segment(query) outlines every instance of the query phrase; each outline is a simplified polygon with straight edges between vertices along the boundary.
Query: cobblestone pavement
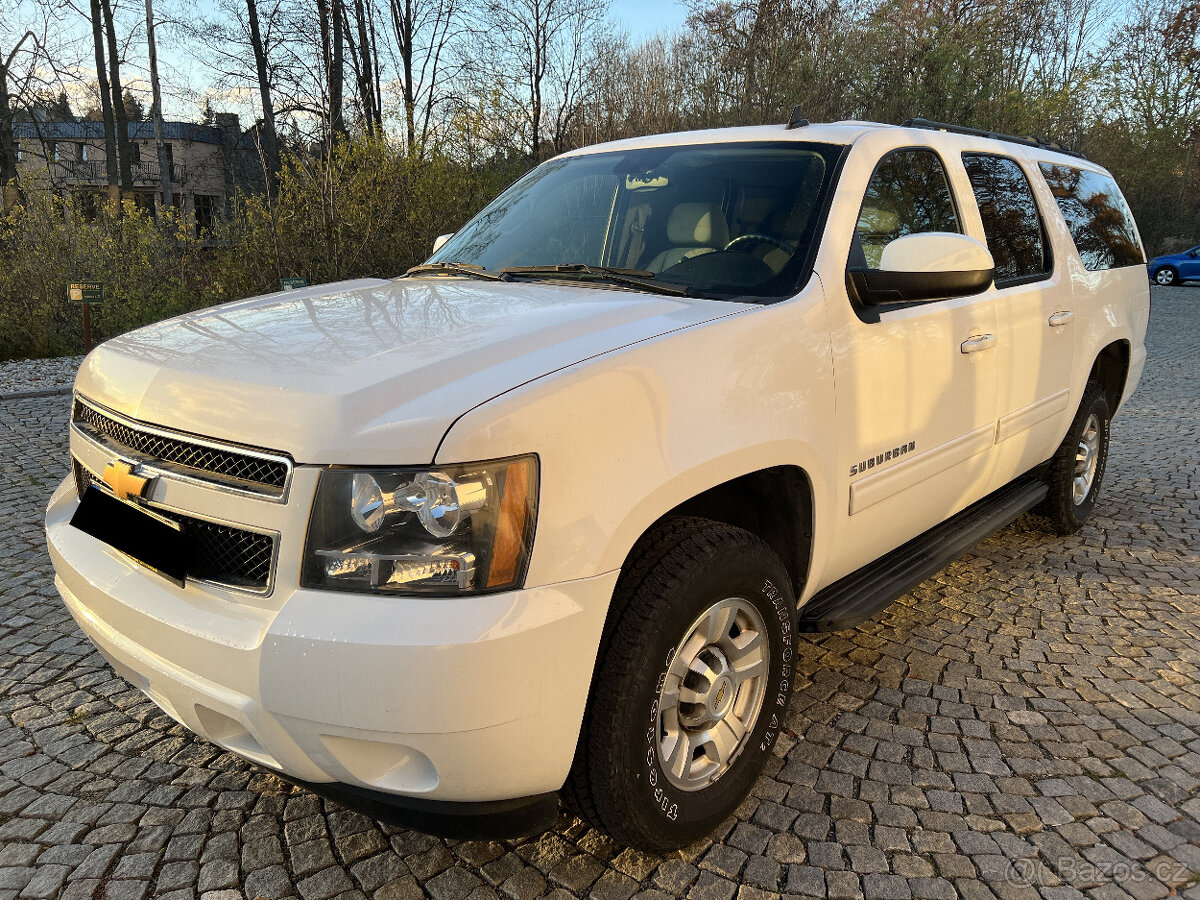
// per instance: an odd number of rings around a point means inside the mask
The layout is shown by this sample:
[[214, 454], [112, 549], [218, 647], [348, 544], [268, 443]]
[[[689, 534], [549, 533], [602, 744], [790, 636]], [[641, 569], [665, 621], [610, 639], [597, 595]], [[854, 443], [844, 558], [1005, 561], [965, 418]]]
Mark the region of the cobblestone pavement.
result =
[[716, 837], [664, 860], [621, 848], [568, 815], [542, 837], [524, 842], [452, 842], [386, 826], [290, 787], [185, 732], [111, 672], [78, 632], [55, 595], [41, 529], [44, 502], [65, 468], [66, 397], [0, 402], [3, 487], [0, 491], [0, 768], [0, 898], [199, 898], [206, 900], [267, 897], [474, 900], [579, 897], [720, 900], [779, 892], [840, 898], [1033, 898], [1200, 897], [1200, 508], [1197, 496], [1200, 399], [1200, 288], [1156, 289], [1149, 370], [1140, 391], [1116, 425], [1105, 491], [1095, 522], [1071, 539], [1050, 538], [1019, 521], [855, 631], [818, 637], [800, 644], [800, 670], [785, 737], [754, 792]]

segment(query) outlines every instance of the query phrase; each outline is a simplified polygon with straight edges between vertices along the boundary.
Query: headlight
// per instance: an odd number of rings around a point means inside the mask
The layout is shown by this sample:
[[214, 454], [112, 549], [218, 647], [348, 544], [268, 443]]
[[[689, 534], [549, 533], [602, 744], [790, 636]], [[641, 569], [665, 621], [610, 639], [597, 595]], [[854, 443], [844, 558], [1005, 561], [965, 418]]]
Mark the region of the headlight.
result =
[[532, 543], [537, 501], [537, 461], [533, 455], [485, 463], [414, 469], [325, 469], [320, 476], [309, 527], [302, 576], [303, 586], [325, 589], [445, 595], [486, 592], [518, 587], [523, 580]]

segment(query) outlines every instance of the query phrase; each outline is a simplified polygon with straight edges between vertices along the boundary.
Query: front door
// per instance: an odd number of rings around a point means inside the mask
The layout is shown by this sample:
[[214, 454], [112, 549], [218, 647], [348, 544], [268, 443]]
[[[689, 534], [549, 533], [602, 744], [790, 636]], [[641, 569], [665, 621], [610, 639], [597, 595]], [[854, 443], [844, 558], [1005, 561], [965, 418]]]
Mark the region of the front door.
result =
[[1185, 252], [1179, 262], [1178, 267], [1180, 278], [1182, 280], [1200, 280], [1200, 247], [1195, 247], [1190, 250]]
[[[827, 575], [831, 579], [852, 571], [963, 508], [979, 496], [989, 449], [993, 446], [997, 387], [996, 316], [991, 293], [904, 306], [863, 306], [850, 297], [844, 283], [829, 288], [837, 404], [838, 504], [845, 504]], [[884, 246], [910, 233], [965, 231], [944, 161], [931, 147], [910, 147], [891, 151], [878, 162], [867, 184], [851, 246], [850, 265], [878, 266]]]

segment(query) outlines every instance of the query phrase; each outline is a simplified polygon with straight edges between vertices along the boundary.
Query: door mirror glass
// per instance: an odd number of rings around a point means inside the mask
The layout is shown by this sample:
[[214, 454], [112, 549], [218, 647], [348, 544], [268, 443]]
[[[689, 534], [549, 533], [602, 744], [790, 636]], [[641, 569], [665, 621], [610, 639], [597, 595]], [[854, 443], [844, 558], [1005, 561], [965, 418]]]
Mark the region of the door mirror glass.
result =
[[437, 253], [446, 242], [452, 237], [454, 233], [446, 233], [448, 234], [443, 234], [436, 237], [433, 243], [432, 252]]
[[976, 239], [962, 234], [939, 232], [924, 232], [896, 238], [883, 248], [877, 268], [853, 267], [847, 271], [849, 286], [861, 302], [872, 305], [931, 301], [981, 293], [992, 285], [994, 274], [994, 260], [988, 248]]

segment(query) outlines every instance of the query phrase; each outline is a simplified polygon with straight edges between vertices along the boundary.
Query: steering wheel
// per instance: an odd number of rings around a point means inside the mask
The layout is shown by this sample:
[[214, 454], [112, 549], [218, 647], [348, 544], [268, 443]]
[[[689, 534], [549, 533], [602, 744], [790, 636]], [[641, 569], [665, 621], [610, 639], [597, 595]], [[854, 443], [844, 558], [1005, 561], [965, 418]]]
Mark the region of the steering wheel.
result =
[[791, 253], [794, 248], [785, 242], [772, 236], [760, 233], [749, 233], [737, 237], [730, 241], [723, 249], [725, 252], [735, 248], [740, 243], [752, 241], [758, 241], [770, 243], [787, 253]]

